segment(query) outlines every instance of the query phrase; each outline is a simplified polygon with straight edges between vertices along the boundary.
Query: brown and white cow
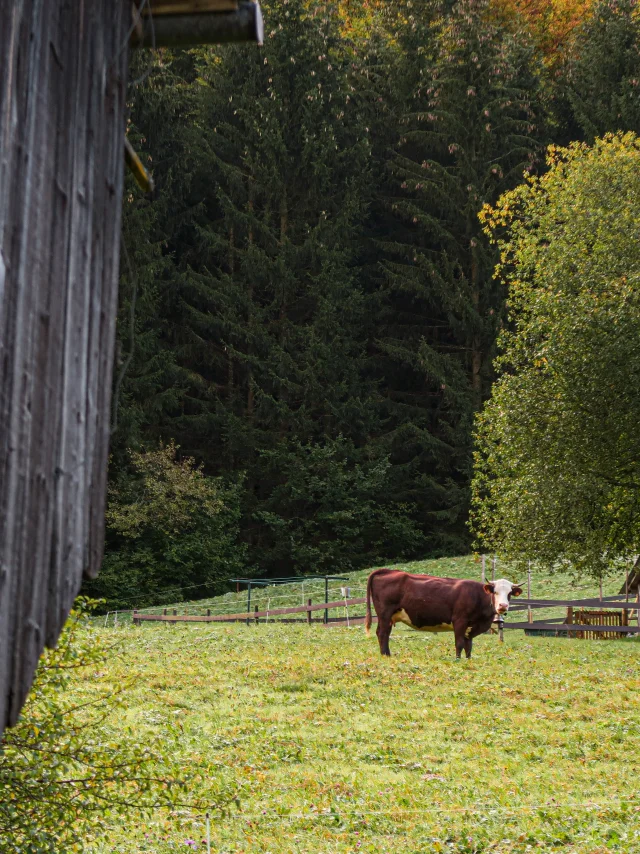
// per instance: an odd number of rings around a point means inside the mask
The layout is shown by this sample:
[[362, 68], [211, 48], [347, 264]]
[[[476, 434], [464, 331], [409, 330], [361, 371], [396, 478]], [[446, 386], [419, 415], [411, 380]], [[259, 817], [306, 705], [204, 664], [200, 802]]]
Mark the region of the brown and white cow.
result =
[[378, 619], [377, 635], [382, 655], [390, 655], [389, 642], [390, 633], [396, 622], [402, 622], [414, 629], [433, 632], [453, 631], [455, 635], [456, 657], [460, 658], [463, 648], [468, 659], [471, 655], [473, 638], [489, 630], [497, 615], [502, 616], [508, 612], [510, 597], [522, 595], [522, 586], [503, 579], [484, 584], [473, 580], [434, 577], [425, 575], [417, 575], [389, 569], [379, 569], [370, 574], [367, 585], [367, 610], [365, 626], [368, 635], [372, 623], [371, 606], [372, 600]]

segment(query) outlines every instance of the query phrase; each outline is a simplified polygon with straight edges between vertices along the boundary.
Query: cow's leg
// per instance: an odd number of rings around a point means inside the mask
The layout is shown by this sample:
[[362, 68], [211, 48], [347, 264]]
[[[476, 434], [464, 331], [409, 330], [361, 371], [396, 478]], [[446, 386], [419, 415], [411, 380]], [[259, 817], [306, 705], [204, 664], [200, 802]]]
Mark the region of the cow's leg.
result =
[[464, 648], [467, 660], [471, 658], [472, 646], [472, 638], [465, 635], [465, 641]]
[[381, 656], [382, 655], [390, 656], [389, 639], [393, 624], [390, 616], [378, 616], [378, 623], [376, 633], [378, 638]]
[[468, 627], [464, 633], [465, 643], [464, 647], [467, 659], [471, 658], [473, 639], [486, 630], [485, 626], [477, 627]]
[[453, 623], [456, 651], [456, 658], [460, 660], [463, 649], [465, 650], [466, 656], [469, 659], [471, 652], [471, 646], [470, 641], [466, 634], [467, 625], [466, 620], [458, 620]]

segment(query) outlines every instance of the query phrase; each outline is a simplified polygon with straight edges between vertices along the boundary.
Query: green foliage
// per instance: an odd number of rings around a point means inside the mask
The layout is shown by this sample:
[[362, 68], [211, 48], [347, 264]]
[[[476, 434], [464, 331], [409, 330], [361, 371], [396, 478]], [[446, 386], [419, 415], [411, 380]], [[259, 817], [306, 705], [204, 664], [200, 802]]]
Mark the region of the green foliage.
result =
[[294, 574], [302, 573], [311, 565], [317, 572], [340, 573], [362, 566], [369, 558], [382, 562], [388, 549], [398, 555], [414, 553], [421, 540], [420, 529], [409, 517], [413, 508], [400, 506], [383, 498], [388, 489], [391, 465], [387, 459], [368, 459], [357, 452], [352, 443], [340, 436], [331, 443], [301, 445], [286, 449], [285, 453], [265, 452], [265, 469], [279, 475], [280, 485], [255, 515], [272, 541], [274, 566], [294, 567]]
[[[514, 35], [490, 21], [485, 0], [462, 0], [451, 7], [443, 3], [425, 35], [425, 42], [415, 59], [418, 66], [407, 112], [402, 119], [398, 153], [390, 167], [398, 180], [393, 208], [407, 228], [397, 263], [388, 266], [390, 279], [420, 306], [425, 317], [424, 331], [414, 356], [437, 386], [453, 379], [441, 366], [453, 361], [450, 373], [461, 369], [476, 409], [481, 403], [491, 378], [490, 363], [504, 295], [492, 278], [495, 254], [482, 234], [476, 215], [485, 203], [490, 203], [532, 169], [539, 149], [541, 109], [537, 72], [538, 57], [523, 33]], [[461, 377], [453, 385], [461, 395]]]
[[131, 728], [114, 727], [111, 718], [121, 705], [124, 682], [120, 680], [117, 689], [104, 677], [107, 669], [116, 665], [121, 657], [113, 651], [112, 640], [89, 626], [84, 614], [96, 604], [80, 601], [72, 613], [55, 650], [46, 650], [40, 662], [35, 681], [18, 724], [4, 733], [0, 755], [0, 837], [3, 854], [57, 854], [61, 852], [84, 851], [87, 837], [107, 834], [115, 821], [124, 819], [133, 809], [145, 811], [160, 804], [170, 806], [181, 798], [182, 774], [165, 748], [171, 731], [166, 731], [164, 741], [159, 737], [148, 739], [142, 745]]
[[640, 132], [640, 18], [636, 3], [631, 0], [601, 0], [595, 6], [590, 16], [577, 32], [559, 89], [561, 101], [566, 101], [568, 108], [568, 119], [589, 143], [606, 132], [627, 131]]
[[498, 273], [509, 288], [510, 323], [501, 338], [500, 377], [478, 422], [473, 527], [483, 546], [518, 559], [536, 558], [548, 564], [571, 565], [574, 571], [600, 575], [615, 568], [614, 560], [636, 554], [639, 544], [640, 448], [637, 427], [640, 411], [640, 142], [632, 133], [598, 139], [592, 147], [576, 144], [567, 149], [550, 149], [547, 174], [502, 197], [497, 206], [484, 212], [486, 227], [497, 239], [502, 254]]
[[[365, 58], [343, 32], [344, 19], [338, 5], [311, 6], [301, 0], [267, 5], [265, 46], [259, 51], [241, 47], [162, 54], [134, 102], [132, 133], [153, 152], [159, 197], [149, 208], [145, 200], [128, 199], [124, 211], [126, 241], [137, 281], [136, 347], [121, 386], [119, 427], [114, 436], [113, 478], [121, 492], [131, 475], [126, 449], [178, 437], [184, 451], [203, 463], [205, 474], [237, 481], [241, 530], [251, 565], [280, 574], [319, 570], [333, 560], [361, 566], [383, 554], [419, 552], [424, 546], [423, 513], [406, 489], [396, 489], [408, 472], [395, 470], [388, 441], [377, 442], [387, 416], [376, 377], [370, 376], [371, 308], [363, 274], [368, 208], [372, 195], [372, 91]], [[111, 534], [105, 572], [112, 580], [99, 590], [114, 605], [115, 584], [120, 580], [122, 602], [156, 589], [154, 561], [164, 559], [162, 549], [140, 548], [132, 569], [125, 538]], [[121, 312], [122, 353], [129, 352], [132, 283], [126, 281]], [[383, 63], [389, 59], [379, 24], [371, 37]], [[157, 570], [187, 585], [180, 568]], [[312, 493], [305, 501], [293, 495], [307, 484]], [[318, 488], [317, 476], [324, 470], [328, 481]], [[336, 515], [330, 520], [329, 495]]]
[[[111, 478], [123, 492], [132, 473], [128, 453], [176, 440], [208, 476], [236, 484], [231, 504], [239, 506], [238, 526], [249, 564], [260, 573], [316, 572], [334, 561], [350, 568], [388, 557], [454, 553], [466, 549], [473, 418], [494, 382], [495, 339], [505, 317], [505, 285], [491, 275], [498, 255], [479, 224], [478, 211], [538, 168], [550, 129], [561, 140], [637, 125], [638, 15], [632, 3], [602, 2], [566, 43], [557, 62], [544, 64], [531, 36], [548, 9], [504, 16], [485, 0], [394, 0], [366, 4], [271, 0], [265, 3], [265, 45], [157, 52], [151, 73], [131, 95], [130, 135], [153, 169], [159, 194], [152, 202], [131, 191], [124, 204], [125, 256], [119, 324], [118, 409]], [[160, 588], [153, 576], [165, 550], [145, 545], [130, 568], [126, 537], [111, 535], [107, 565], [119, 603], [148, 601]], [[182, 559], [174, 560], [161, 585], [193, 583], [200, 571], [182, 570]], [[187, 568], [201, 560], [184, 557]]]
[[208, 478], [191, 458], [177, 458], [177, 447], [171, 443], [154, 451], [130, 453], [130, 471], [123, 472], [109, 487], [107, 515], [107, 548], [103, 569], [95, 581], [87, 583], [86, 588], [92, 595], [108, 598], [109, 609], [142, 606], [148, 602], [171, 601], [183, 598], [184, 591], [197, 589], [202, 596], [211, 595], [224, 589], [226, 580], [238, 574], [245, 574], [245, 549], [239, 541], [239, 486], [225, 486], [220, 479]]
[[496, 255], [482, 234], [476, 215], [485, 201], [492, 201], [534, 166], [541, 128], [537, 58], [524, 33], [513, 34], [491, 22], [487, 3], [468, 0], [455, 4], [439, 3], [401, 4], [405, 19], [395, 22], [394, 36], [400, 47], [393, 87], [381, 100], [394, 102], [398, 130], [381, 189], [388, 213], [374, 232], [379, 249], [374, 368], [384, 390], [385, 430], [379, 440], [393, 463], [394, 494], [420, 508], [428, 546], [434, 552], [463, 551], [471, 460], [470, 435], [473, 411], [488, 393], [495, 336], [502, 310], [503, 291], [491, 278]]

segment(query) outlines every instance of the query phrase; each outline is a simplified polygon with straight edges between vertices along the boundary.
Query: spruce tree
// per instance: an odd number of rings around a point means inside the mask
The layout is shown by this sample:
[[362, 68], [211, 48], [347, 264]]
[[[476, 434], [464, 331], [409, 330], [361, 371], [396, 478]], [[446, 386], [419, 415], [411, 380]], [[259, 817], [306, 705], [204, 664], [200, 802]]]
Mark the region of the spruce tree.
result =
[[[357, 91], [358, 48], [343, 38], [337, 6], [290, 0], [266, 8], [267, 29], [264, 49], [253, 51], [237, 47], [165, 56], [157, 78], [148, 82], [152, 97], [142, 104], [136, 121], [154, 153], [159, 190], [158, 217], [170, 268], [158, 325], [176, 366], [175, 405], [160, 413], [153, 432], [167, 440], [176, 437], [184, 452], [204, 462], [207, 474], [243, 477], [244, 535], [261, 569], [285, 572], [311, 570], [334, 559], [349, 567], [414, 546], [420, 538], [405, 506], [389, 502], [389, 467], [384, 450], [368, 441], [379, 431], [380, 407], [376, 381], [367, 375], [368, 307], [360, 279], [363, 226], [372, 190], [370, 133], [364, 104]], [[184, 122], [169, 140], [166, 128], [171, 113]]]
[[608, 132], [629, 131], [640, 132], [640, 21], [636, 3], [631, 0], [601, 0], [596, 5], [591, 16], [580, 28], [574, 41], [561, 86], [571, 122], [580, 136], [590, 142]]
[[382, 240], [384, 279], [379, 291], [378, 370], [386, 379], [390, 430], [386, 438], [399, 474], [404, 469], [398, 488], [410, 484], [409, 496], [419, 499], [428, 518], [434, 547], [463, 548], [470, 459], [470, 427], [473, 414], [489, 390], [495, 337], [501, 319], [504, 291], [492, 280], [495, 255], [481, 232], [478, 211], [521, 178], [524, 170], [533, 168], [541, 140], [535, 53], [524, 34], [509, 32], [492, 21], [484, 0], [463, 0], [453, 6], [425, 4], [421, 15], [407, 15], [405, 40], [416, 48], [404, 51], [405, 62], [414, 67], [404, 76], [411, 84], [395, 153], [388, 165], [387, 203], [397, 219], [386, 240]]

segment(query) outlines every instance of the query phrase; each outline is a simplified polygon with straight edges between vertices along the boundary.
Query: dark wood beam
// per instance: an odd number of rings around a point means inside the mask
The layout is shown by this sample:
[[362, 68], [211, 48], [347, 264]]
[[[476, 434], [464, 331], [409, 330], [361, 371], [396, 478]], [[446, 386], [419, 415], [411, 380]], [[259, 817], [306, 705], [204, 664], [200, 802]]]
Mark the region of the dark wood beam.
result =
[[143, 14], [157, 16], [178, 14], [189, 15], [210, 12], [217, 12], [232, 11], [237, 9], [239, 4], [239, 0], [150, 0], [150, 4], [146, 4]]
[[[218, 44], [238, 42], [249, 42], [263, 44], [263, 21], [260, 7], [258, 2], [238, 2], [237, 10], [222, 12], [207, 12], [187, 14], [166, 14], [145, 16], [142, 22], [142, 39], [136, 31], [132, 36], [131, 47], [168, 47], [177, 48], [208, 44]], [[166, 4], [173, 6], [178, 4]]]

